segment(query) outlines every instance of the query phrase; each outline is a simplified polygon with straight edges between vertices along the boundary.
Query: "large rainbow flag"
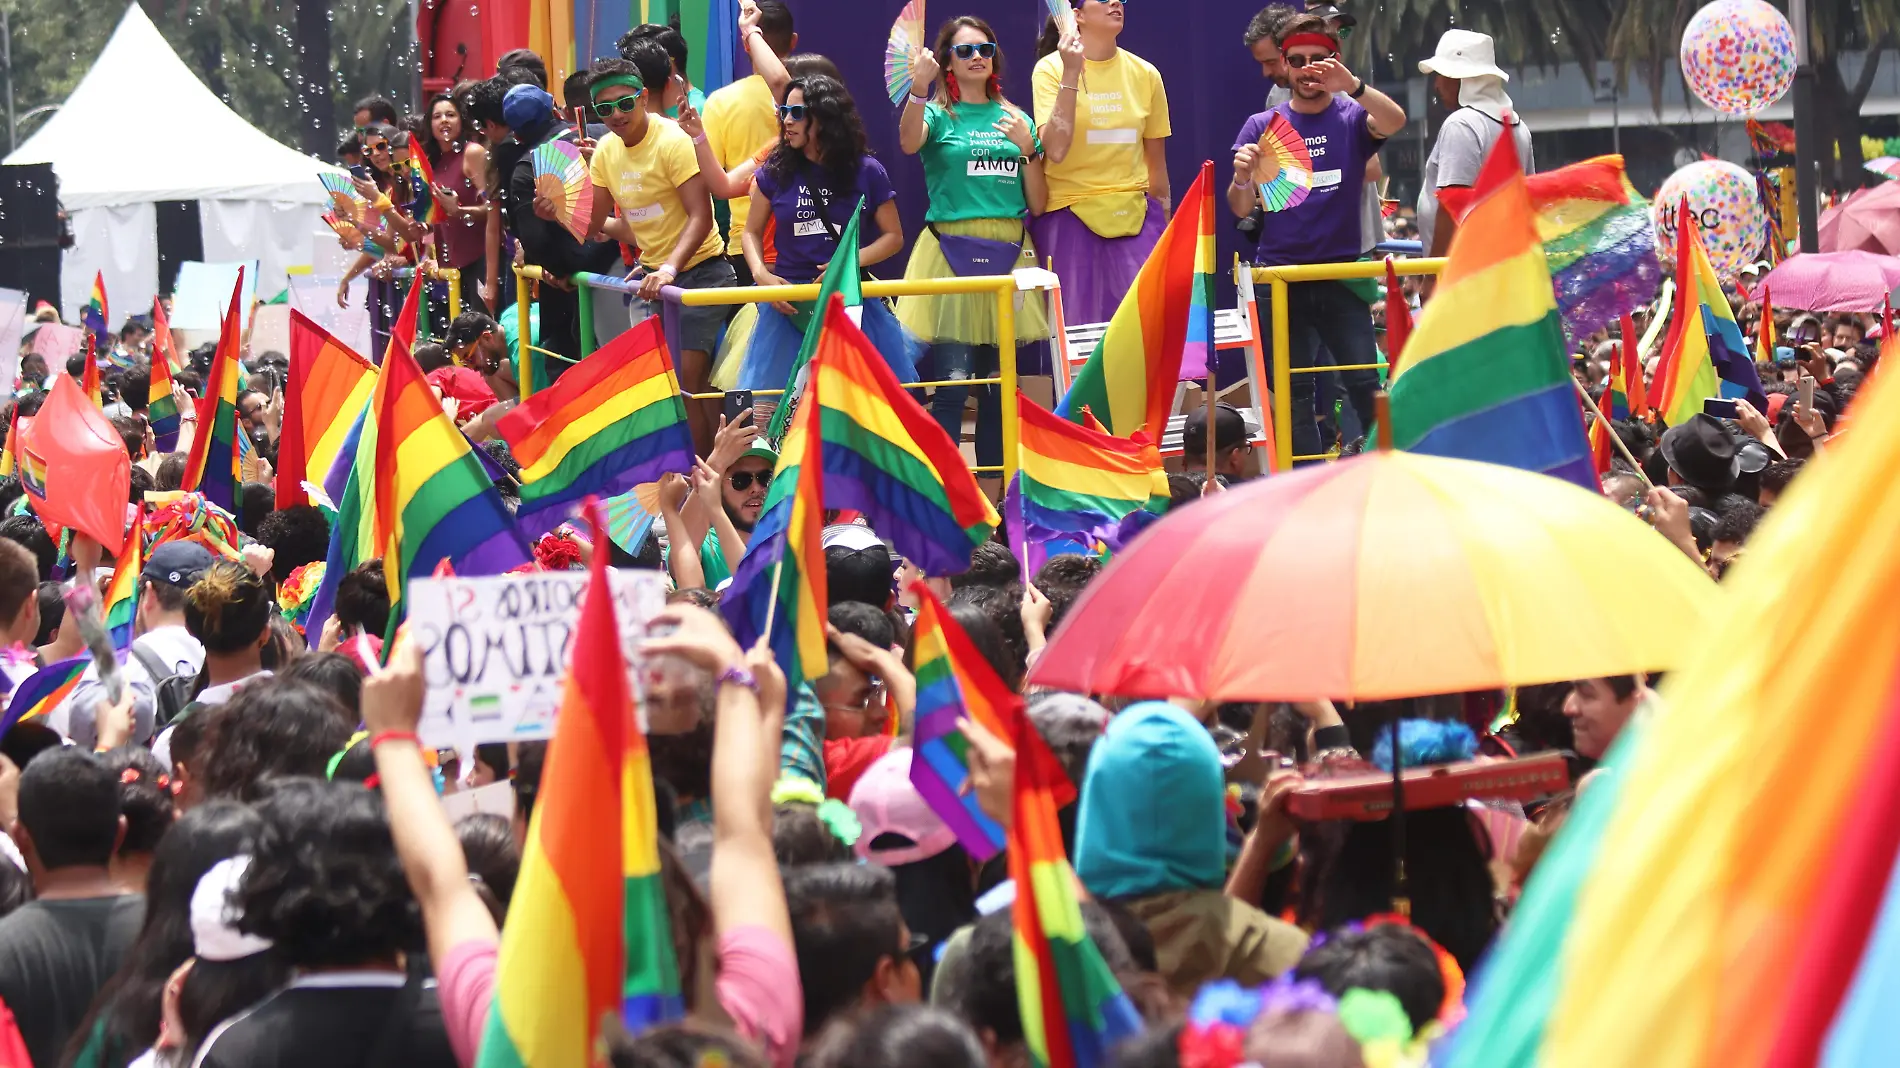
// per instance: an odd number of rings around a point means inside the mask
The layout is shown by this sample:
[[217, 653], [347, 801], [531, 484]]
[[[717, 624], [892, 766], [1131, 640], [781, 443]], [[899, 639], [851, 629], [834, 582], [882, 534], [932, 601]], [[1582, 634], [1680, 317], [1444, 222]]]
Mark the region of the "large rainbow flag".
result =
[[1174, 215], [1109, 322], [1107, 330], [1056, 409], [1061, 416], [1081, 423], [1083, 406], [1089, 407], [1111, 432], [1122, 437], [1142, 429], [1158, 440], [1172, 410], [1177, 384], [1190, 371], [1189, 345], [1202, 363], [1200, 377], [1211, 360], [1211, 311], [1214, 201], [1212, 163], [1204, 163], [1196, 180], [1181, 199]]
[[282, 509], [311, 503], [303, 482], [319, 482], [329, 472], [356, 417], [365, 410], [376, 381], [377, 367], [295, 309], [290, 314], [290, 357], [278, 454], [276, 507]]
[[[1892, 457], [1900, 452], [1900, 383], [1879, 375], [1856, 400], [1856, 430], [1805, 472], [1775, 505], [1726, 580], [1728, 609], [1699, 645], [1700, 655], [1670, 673], [1661, 695], [1668, 709], [1636, 716], [1618, 739], [1532, 875], [1512, 920], [1475, 984], [1470, 1013], [1441, 1062], [1455, 1068], [1845, 1066], [1891, 1064], [1900, 1040], [1900, 819], [1900, 658], [1900, 617], [1891, 603], [1900, 581], [1900, 482], [1892, 478]], [[1826, 754], [1811, 745], [1813, 727], [1825, 723]]]
[[568, 370], [555, 384], [535, 394], [495, 423], [497, 431], [507, 442], [520, 466], [521, 498], [515, 521], [525, 536], [535, 537], [562, 523], [574, 505], [589, 495], [612, 497], [671, 472], [688, 474], [693, 470], [694, 452], [680, 389], [658, 318], [653, 316]]
[[970, 785], [967, 738], [957, 724], [961, 718], [976, 722], [1000, 738], [1010, 736], [1014, 717], [1022, 716], [1023, 699], [1004, 683], [925, 583], [918, 580], [910, 588], [920, 601], [912, 633], [916, 683], [914, 756], [909, 777], [921, 796], [957, 835], [958, 842], [977, 861], [987, 860], [1005, 847], [1004, 829], [982, 810]]
[[824, 466], [820, 457], [822, 444], [817, 428], [816, 375], [797, 408], [783, 442], [765, 502], [745, 552], [722, 599], [720, 607], [742, 647], [748, 648], [768, 632], [776, 661], [793, 685], [819, 676], [828, 669], [825, 630], [828, 607], [828, 589], [821, 540], [824, 521]]
[[96, 272], [87, 303], [80, 310], [81, 321], [100, 352], [109, 352], [112, 346], [112, 339], [109, 329], [109, 309], [102, 271]]
[[240, 266], [208, 377], [205, 396], [199, 403], [199, 419], [180, 489], [200, 493], [210, 502], [236, 515], [238, 511], [237, 487], [241, 481], [238, 439], [242, 433], [236, 424], [243, 322], [240, 306], [244, 268]]
[[1133, 513], [1144, 510], [1157, 517], [1165, 512], [1171, 499], [1158, 450], [1141, 431], [1133, 439], [1116, 437], [1094, 426], [1067, 421], [1024, 397], [1018, 399], [1021, 419], [1018, 441], [1019, 472], [1007, 489], [1004, 510], [1011, 544], [1021, 554], [1032, 544], [1060, 538], [1092, 543], [1099, 539], [1118, 549], [1123, 520]]
[[1007, 835], [1007, 867], [1017, 891], [1012, 907], [1015, 979], [1024, 1038], [1033, 1068], [1093, 1068], [1106, 1062], [1113, 1045], [1143, 1031], [1142, 1021], [1086, 931], [1076, 890], [1077, 881], [1066, 854], [1056, 812], [1075, 796], [1073, 786], [1020, 705], [1009, 718], [1016, 759], [1012, 825]]
[[1667, 424], [1681, 424], [1700, 412], [1706, 397], [1744, 398], [1759, 411], [1766, 410], [1766, 398], [1751, 357], [1718, 278], [1703, 247], [1695, 217], [1685, 196], [1678, 208], [1676, 298], [1667, 341], [1655, 375], [1656, 409]]
[[[581, 610], [555, 734], [547, 749], [544, 787], [533, 811], [508, 922], [499, 947], [492, 1001], [476, 1064], [480, 1068], [577, 1068], [605, 1063], [602, 1024], [616, 1012], [633, 1034], [685, 1014], [664, 886], [661, 882], [654, 787], [646, 739], [637, 722], [604, 553], [595, 553]], [[597, 508], [589, 505], [588, 518], [596, 545], [605, 539]]]
[[1422, 453], [1493, 462], [1554, 475], [1598, 490], [1580, 415], [1546, 256], [1538, 237], [1532, 203], [1512, 137], [1499, 137], [1479, 174], [1474, 204], [1455, 236], [1434, 298], [1426, 304], [1389, 386], [1392, 439], [1396, 447]]

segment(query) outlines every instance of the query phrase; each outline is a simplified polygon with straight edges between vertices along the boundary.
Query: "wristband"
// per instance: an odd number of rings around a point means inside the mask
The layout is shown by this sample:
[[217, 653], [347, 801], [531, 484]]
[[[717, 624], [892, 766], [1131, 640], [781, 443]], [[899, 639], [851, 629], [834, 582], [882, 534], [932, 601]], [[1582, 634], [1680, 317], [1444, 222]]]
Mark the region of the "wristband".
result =
[[928, 105], [930, 98], [927, 94], [920, 94], [913, 92], [909, 94], [909, 100], [916, 103], [921, 106]]
[[379, 195], [373, 206], [377, 211], [386, 211], [391, 210], [393, 206], [390, 198], [386, 195]]
[[692, 138], [692, 142], [696, 145], [703, 145], [707, 144], [707, 135], [703, 132]]
[[415, 744], [420, 748], [421, 742], [418, 734], [412, 731], [382, 731], [371, 735], [368, 741], [369, 748], [373, 750], [383, 743], [390, 741], [407, 741]]
[[733, 665], [728, 667], [717, 676], [715, 686], [730, 683], [752, 691], [756, 696], [759, 692], [759, 685], [753, 674], [740, 665]]
[[1367, 84], [1363, 78], [1360, 78], [1355, 88], [1347, 94], [1351, 99], [1358, 99], [1363, 95], [1367, 88]]
[[1079, 90], [1077, 86], [1059, 83], [1059, 90], [1067, 90], [1079, 92]]

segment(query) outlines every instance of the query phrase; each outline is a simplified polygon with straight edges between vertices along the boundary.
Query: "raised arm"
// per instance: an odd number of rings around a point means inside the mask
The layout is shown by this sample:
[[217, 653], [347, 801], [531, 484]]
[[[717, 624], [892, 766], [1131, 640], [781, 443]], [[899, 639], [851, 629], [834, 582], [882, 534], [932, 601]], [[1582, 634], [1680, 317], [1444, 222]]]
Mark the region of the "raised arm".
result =
[[931, 86], [942, 73], [933, 52], [920, 46], [913, 57], [911, 65], [911, 87], [900, 116], [900, 147], [905, 154], [914, 155], [922, 148], [927, 135], [926, 108]]
[[[1058, 164], [1065, 160], [1073, 139], [1080, 78], [1084, 67], [1084, 54], [1079, 35], [1071, 33], [1063, 36], [1058, 46], [1061, 63], [1058, 84], [1054, 87], [1053, 104], [1039, 130], [1048, 160]], [[1041, 103], [1050, 87], [1040, 82], [1036, 88], [1039, 115], [1045, 110]]]

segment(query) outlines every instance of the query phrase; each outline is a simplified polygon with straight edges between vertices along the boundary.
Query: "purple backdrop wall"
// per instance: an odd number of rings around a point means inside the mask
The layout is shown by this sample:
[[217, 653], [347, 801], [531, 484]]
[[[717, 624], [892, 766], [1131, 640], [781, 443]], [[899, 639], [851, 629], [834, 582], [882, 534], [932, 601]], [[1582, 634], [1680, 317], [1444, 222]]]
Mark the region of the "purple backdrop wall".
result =
[[[1167, 0], [1130, 4], [1120, 44], [1158, 67], [1167, 88], [1173, 133], [1168, 142], [1169, 177], [1177, 196], [1192, 182], [1202, 160], [1215, 160], [1217, 186], [1229, 180], [1232, 138], [1249, 115], [1263, 107], [1267, 84], [1240, 41], [1248, 20], [1265, 0]], [[840, 67], [858, 103], [873, 148], [895, 183], [907, 238], [921, 230], [925, 199], [921, 164], [898, 148], [897, 113], [883, 93], [882, 60], [886, 38], [904, 0], [791, 0], [797, 23], [800, 50], [824, 53]], [[936, 0], [927, 13], [931, 33], [946, 20], [966, 13], [982, 17], [994, 27], [1005, 56], [1005, 92], [1026, 111], [1033, 111], [1029, 80], [1044, 9], [1039, 0]], [[1218, 228], [1224, 307], [1233, 304], [1232, 287], [1226, 268], [1240, 244], [1226, 218]], [[887, 277], [901, 274], [901, 260], [893, 262]], [[750, 71], [742, 57], [737, 69]]]

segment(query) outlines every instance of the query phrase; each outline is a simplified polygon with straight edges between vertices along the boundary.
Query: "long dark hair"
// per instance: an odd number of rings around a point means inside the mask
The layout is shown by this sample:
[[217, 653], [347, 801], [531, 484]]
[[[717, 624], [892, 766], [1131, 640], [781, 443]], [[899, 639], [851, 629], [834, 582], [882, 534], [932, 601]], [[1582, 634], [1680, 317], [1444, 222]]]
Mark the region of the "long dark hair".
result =
[[[832, 175], [837, 186], [848, 187], [854, 184], [859, 167], [868, 152], [866, 135], [852, 96], [841, 82], [823, 75], [813, 75], [787, 83], [785, 99], [795, 90], [802, 90], [808, 118], [819, 149], [819, 165]], [[789, 180], [805, 160], [802, 150], [791, 148], [784, 139], [781, 119], [781, 136], [765, 166], [781, 181]]]
[[961, 100], [959, 83], [951, 70], [951, 54], [953, 39], [960, 30], [967, 27], [982, 33], [989, 42], [998, 46], [991, 62], [991, 71], [985, 88], [991, 102], [1004, 103], [1002, 84], [1003, 72], [1003, 53], [992, 28], [986, 21], [976, 16], [964, 15], [951, 19], [940, 28], [932, 50], [942, 72], [936, 95], [937, 102], [952, 110]]
[[433, 123], [433, 110], [438, 103], [447, 102], [455, 109], [458, 126], [458, 135], [448, 151], [459, 152], [466, 144], [469, 138], [468, 124], [461, 101], [449, 93], [437, 93], [429, 98], [423, 116], [425, 127], [425, 135], [422, 139], [425, 155], [433, 168], [440, 163], [445, 151], [440, 145], [435, 135]]
[[[391, 125], [380, 123], [373, 123], [360, 132], [364, 140], [363, 159], [380, 190], [387, 192], [396, 185], [398, 177], [394, 167], [396, 140], [399, 132], [397, 128]], [[380, 167], [374, 162], [373, 155], [368, 146], [368, 140], [373, 137], [379, 137], [387, 142], [391, 168], [387, 170]]]
[[163, 987], [170, 975], [194, 953], [189, 901], [204, 873], [221, 860], [250, 851], [262, 827], [262, 819], [247, 806], [232, 801], [214, 800], [195, 806], [178, 819], [158, 843], [148, 877], [144, 920], [139, 934], [125, 954], [120, 967], [95, 998], [89, 1015], [74, 1033], [61, 1063], [71, 1064], [96, 1027], [104, 1025], [103, 1065], [125, 1065], [156, 1041], [159, 1031]]

